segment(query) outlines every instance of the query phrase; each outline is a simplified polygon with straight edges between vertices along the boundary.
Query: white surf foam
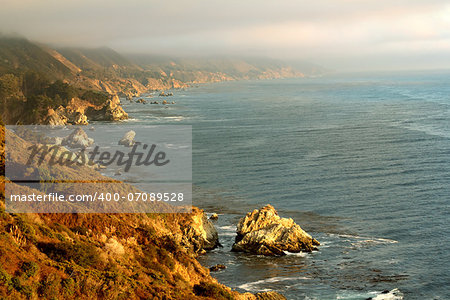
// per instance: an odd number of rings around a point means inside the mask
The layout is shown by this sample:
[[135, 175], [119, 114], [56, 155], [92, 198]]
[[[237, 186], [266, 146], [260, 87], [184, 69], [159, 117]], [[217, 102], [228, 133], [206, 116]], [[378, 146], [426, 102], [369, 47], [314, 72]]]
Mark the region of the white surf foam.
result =
[[402, 300], [404, 295], [403, 294], [399, 289], [395, 288], [387, 293], [383, 293], [379, 294], [375, 297], [372, 298], [372, 300]]
[[398, 241], [390, 239], [382, 238], [369, 237], [365, 237], [353, 235], [339, 234], [339, 237], [356, 239], [362, 242], [382, 243], [398, 243]]
[[234, 231], [236, 230], [236, 226], [228, 225], [226, 226], [218, 226], [219, 229], [229, 231], [229, 230]]
[[305, 277], [272, 277], [266, 279], [260, 280], [253, 282], [243, 284], [238, 286], [240, 288], [249, 291], [268, 291], [272, 289], [262, 289], [258, 287], [258, 286], [269, 283], [273, 283], [292, 280], [307, 280], [311, 278]]
[[294, 253], [292, 252], [284, 251], [285, 254], [291, 256], [306, 257], [307, 255], [307, 253], [303, 252]]
[[346, 291], [342, 291], [337, 295], [336, 299], [344, 300], [345, 299], [360, 299], [383, 300], [402, 300], [403, 298], [403, 293], [398, 290], [397, 288], [385, 293], [378, 291], [364, 292]]

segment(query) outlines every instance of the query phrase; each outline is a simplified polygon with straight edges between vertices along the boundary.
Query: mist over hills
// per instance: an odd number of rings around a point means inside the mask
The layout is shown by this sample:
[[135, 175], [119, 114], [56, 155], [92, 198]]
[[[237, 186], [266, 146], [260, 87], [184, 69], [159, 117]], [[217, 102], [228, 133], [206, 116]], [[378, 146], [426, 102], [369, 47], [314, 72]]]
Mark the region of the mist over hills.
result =
[[[22, 37], [0, 36], [0, 91], [3, 121], [8, 123], [85, 124], [90, 119], [100, 118], [110, 120], [118, 120], [128, 117], [120, 107], [119, 97], [130, 99], [152, 91], [184, 88], [198, 84], [224, 81], [269, 79], [314, 76], [322, 72], [323, 68], [311, 64], [293, 65], [275, 59], [252, 57], [173, 57], [144, 54], [121, 54], [111, 48], [56, 47], [30, 41]], [[102, 113], [88, 114], [87, 107]]]
[[309, 64], [293, 66], [279, 60], [266, 58], [234, 57], [172, 57], [142, 54], [129, 54], [123, 55], [112, 49], [104, 47], [98, 48], [59, 48], [33, 42], [21, 37], [0, 36], [0, 74], [10, 73], [17, 74], [30, 70], [41, 73], [52, 80], [61, 79], [80, 87], [101, 90], [110, 93], [128, 93], [126, 86], [134, 86], [138, 93], [148, 90], [176, 88], [188, 83], [201, 83], [227, 80], [262, 79], [293, 77], [300, 77], [315, 74], [325, 69]]

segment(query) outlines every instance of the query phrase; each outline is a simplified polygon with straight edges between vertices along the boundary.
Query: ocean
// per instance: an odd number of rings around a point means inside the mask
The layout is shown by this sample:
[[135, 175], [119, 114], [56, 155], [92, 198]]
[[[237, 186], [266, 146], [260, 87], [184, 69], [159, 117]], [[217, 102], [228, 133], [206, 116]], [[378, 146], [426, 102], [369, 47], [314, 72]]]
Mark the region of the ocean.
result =
[[[223, 248], [218, 248], [198, 259], [206, 267], [219, 263], [226, 265], [226, 269], [212, 274], [221, 282], [241, 292], [278, 291], [290, 299], [368, 299], [389, 290], [391, 299], [450, 299], [450, 95], [450, 72], [410, 72], [406, 73], [350, 74], [310, 78], [226, 82], [202, 85], [184, 90], [174, 90], [174, 97], [162, 98], [155, 94], [149, 101], [169, 100], [177, 103], [169, 106], [122, 102], [130, 117], [129, 124], [168, 124], [193, 125], [193, 204], [210, 213], [219, 213], [219, 219], [216, 223]], [[272, 204], [282, 217], [292, 218], [305, 230], [322, 243], [319, 252], [286, 255], [282, 257], [265, 257], [229, 252], [235, 236], [236, 223], [247, 213], [268, 203]]]

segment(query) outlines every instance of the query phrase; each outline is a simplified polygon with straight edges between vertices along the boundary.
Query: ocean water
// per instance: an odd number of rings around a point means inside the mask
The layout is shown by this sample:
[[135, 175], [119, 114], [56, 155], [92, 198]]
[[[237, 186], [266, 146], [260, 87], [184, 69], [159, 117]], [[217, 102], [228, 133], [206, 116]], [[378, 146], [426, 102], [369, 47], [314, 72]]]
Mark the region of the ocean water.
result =
[[[194, 205], [220, 214], [216, 223], [223, 246], [199, 258], [203, 265], [225, 264], [228, 268], [212, 274], [221, 282], [241, 292], [274, 290], [283, 293], [289, 299], [394, 299], [450, 299], [450, 72], [418, 72], [406, 74], [347, 75], [317, 78], [228, 82], [204, 85], [174, 92], [174, 96], [166, 99], [177, 103], [167, 106], [123, 102], [132, 124], [188, 124], [193, 126], [193, 181]], [[318, 252], [273, 258], [230, 252], [238, 219], [247, 213], [268, 203], [272, 204], [282, 217], [290, 217], [322, 243]], [[164, 100], [154, 95], [150, 100]], [[386, 289], [392, 293], [381, 295]]]

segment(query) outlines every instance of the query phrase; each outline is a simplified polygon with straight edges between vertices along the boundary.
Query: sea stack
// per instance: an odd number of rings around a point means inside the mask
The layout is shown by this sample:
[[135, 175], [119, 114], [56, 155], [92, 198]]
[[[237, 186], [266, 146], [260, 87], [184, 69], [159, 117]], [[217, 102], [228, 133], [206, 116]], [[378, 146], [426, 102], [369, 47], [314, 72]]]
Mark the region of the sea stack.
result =
[[244, 252], [261, 255], [272, 256], [279, 256], [284, 255], [288, 252], [297, 253], [302, 251], [306, 252], [310, 252], [314, 250], [318, 250], [316, 246], [321, 245], [318, 241], [314, 239], [290, 218], [281, 218], [273, 206], [269, 204], [260, 209], [256, 209], [252, 212], [247, 213], [245, 217], [241, 219], [237, 226], [237, 235], [234, 243], [232, 247], [232, 251], [240, 252]]

